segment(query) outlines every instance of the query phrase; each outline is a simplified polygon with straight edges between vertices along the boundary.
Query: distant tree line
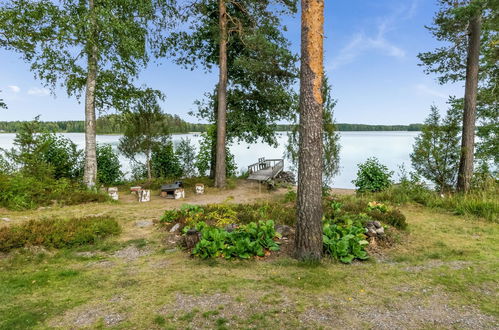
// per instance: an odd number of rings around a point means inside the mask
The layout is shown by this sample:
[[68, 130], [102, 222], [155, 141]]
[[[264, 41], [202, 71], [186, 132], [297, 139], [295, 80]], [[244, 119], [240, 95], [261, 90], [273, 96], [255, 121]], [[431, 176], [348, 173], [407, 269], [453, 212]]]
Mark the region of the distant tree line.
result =
[[[125, 130], [125, 124], [123, 120], [123, 115], [113, 114], [102, 116], [96, 120], [96, 130], [98, 134], [122, 134]], [[162, 114], [163, 120], [168, 128], [168, 133], [206, 132], [206, 124], [195, 124], [186, 122], [176, 115]], [[62, 133], [81, 133], [85, 132], [85, 121], [46, 121], [44, 122], [39, 122], [39, 127], [42, 131]], [[14, 133], [19, 132], [25, 122], [21, 121], [4, 121], [0, 123], [0, 132], [5, 132]]]
[[[338, 131], [421, 131], [422, 124], [398, 125], [382, 125], [352, 124], [340, 123], [334, 125]], [[163, 118], [167, 125], [169, 133], [206, 132], [209, 124], [202, 124], [188, 123], [176, 115], [163, 114]], [[44, 131], [60, 133], [83, 133], [85, 128], [85, 121], [46, 121], [40, 123], [39, 127]], [[97, 134], [123, 134], [125, 130], [122, 117], [116, 114], [112, 114], [103, 116], [97, 119]], [[19, 131], [24, 122], [22, 121], [0, 121], [0, 132], [15, 133]], [[292, 131], [294, 126], [281, 124], [276, 126], [275, 131]]]

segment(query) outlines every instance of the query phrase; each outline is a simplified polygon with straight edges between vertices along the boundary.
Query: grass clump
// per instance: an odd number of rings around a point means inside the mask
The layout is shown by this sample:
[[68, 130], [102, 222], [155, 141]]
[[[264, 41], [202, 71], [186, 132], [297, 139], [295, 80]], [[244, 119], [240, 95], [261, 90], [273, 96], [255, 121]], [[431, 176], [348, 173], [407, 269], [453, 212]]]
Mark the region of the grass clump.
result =
[[484, 186], [476, 187], [466, 194], [456, 193], [441, 194], [428, 188], [423, 184], [409, 181], [405, 181], [397, 185], [392, 186], [386, 190], [372, 195], [372, 198], [383, 201], [387, 201], [398, 204], [409, 203], [415, 203], [432, 208], [444, 209], [458, 215], [468, 215], [488, 220], [494, 222], [499, 222], [499, 201], [497, 197], [499, 194], [499, 182], [490, 182]]
[[41, 246], [49, 248], [65, 248], [94, 243], [98, 240], [108, 236], [120, 233], [120, 226], [114, 219], [107, 217], [85, 217], [83, 218], [72, 218], [66, 219], [62, 218], [58, 218], [39, 220], [32, 220], [16, 225], [0, 227], [0, 251], [7, 252], [15, 248], [30, 246]]

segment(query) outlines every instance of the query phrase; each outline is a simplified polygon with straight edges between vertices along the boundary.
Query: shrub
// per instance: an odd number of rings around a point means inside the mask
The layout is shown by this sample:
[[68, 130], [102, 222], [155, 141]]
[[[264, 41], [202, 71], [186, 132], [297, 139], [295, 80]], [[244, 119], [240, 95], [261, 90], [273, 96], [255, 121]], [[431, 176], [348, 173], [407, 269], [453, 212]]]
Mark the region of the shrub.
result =
[[196, 169], [194, 164], [196, 157], [196, 150], [194, 145], [192, 144], [190, 139], [186, 138], [182, 138], [176, 147], [175, 153], [179, 161], [182, 171], [184, 177], [192, 177], [196, 175]]
[[14, 173], [9, 175], [0, 173], [0, 205], [9, 209], [16, 210], [33, 209], [42, 206], [50, 205], [56, 202], [65, 205], [70, 205], [91, 202], [99, 202], [108, 201], [109, 197], [102, 193], [94, 191], [89, 191], [83, 187], [66, 179], [62, 179], [56, 180], [49, 177], [35, 177], [24, 175], [20, 173]]
[[385, 165], [380, 164], [378, 158], [372, 157], [365, 162], [358, 165], [359, 170], [358, 170], [356, 179], [351, 182], [355, 184], [358, 192], [374, 192], [383, 191], [391, 185], [391, 177], [394, 173], [388, 169]]
[[201, 235], [201, 239], [194, 248], [192, 254], [201, 258], [206, 259], [216, 257], [223, 257], [227, 259], [238, 258], [247, 259], [253, 256], [257, 256], [264, 257], [266, 251], [279, 251], [279, 246], [274, 240], [277, 234], [274, 228], [274, 222], [270, 220], [268, 221], [261, 221], [236, 228], [231, 233], [219, 228], [208, 226], [205, 222], [200, 222], [195, 226]]
[[117, 152], [114, 152], [111, 145], [107, 144], [108, 145], [101, 145], [97, 146], [97, 178], [99, 183], [106, 185], [113, 185], [118, 183], [122, 181], [123, 175]]
[[94, 243], [98, 240], [108, 236], [117, 234], [121, 231], [119, 225], [114, 219], [107, 217], [86, 217], [80, 218], [63, 219], [58, 218], [39, 220], [32, 220], [16, 225], [0, 227], [0, 251], [6, 252], [12, 249], [28, 246], [43, 246], [49, 248], [64, 248]]
[[170, 223], [177, 222], [189, 225], [194, 225], [201, 221], [213, 226], [222, 227], [228, 224], [247, 224], [253, 222], [257, 222], [263, 219], [269, 219], [279, 224], [294, 225], [296, 218], [296, 210], [294, 206], [278, 203], [263, 202], [252, 204], [212, 204], [200, 206], [184, 204], [179, 210], [167, 210], [161, 218], [159, 223]]
[[323, 244], [325, 253], [332, 257], [334, 259], [338, 260], [343, 263], [351, 263], [354, 259], [365, 260], [369, 258], [365, 249], [368, 244], [369, 244], [366, 239], [365, 232], [365, 227], [354, 225], [351, 221], [344, 225], [339, 225], [329, 220], [325, 220], [323, 228]]
[[356, 225], [364, 225], [369, 221], [376, 220], [400, 229], [407, 229], [406, 217], [397, 209], [378, 202], [367, 202], [362, 199], [356, 198], [354, 199], [346, 199], [341, 202], [334, 200], [325, 200], [324, 209], [325, 217], [340, 224], [344, 224], [351, 220]]
[[77, 145], [69, 139], [53, 134], [45, 134], [42, 139], [46, 146], [41, 154], [42, 160], [51, 166], [53, 171], [53, 175], [55, 179], [66, 178], [75, 180], [81, 178], [83, 171], [83, 151], [77, 148]]
[[154, 177], [171, 178], [176, 178], [182, 176], [182, 169], [178, 158], [174, 151], [173, 145], [171, 141], [166, 142], [166, 143], [159, 146], [155, 146], [152, 151], [151, 164], [153, 175]]

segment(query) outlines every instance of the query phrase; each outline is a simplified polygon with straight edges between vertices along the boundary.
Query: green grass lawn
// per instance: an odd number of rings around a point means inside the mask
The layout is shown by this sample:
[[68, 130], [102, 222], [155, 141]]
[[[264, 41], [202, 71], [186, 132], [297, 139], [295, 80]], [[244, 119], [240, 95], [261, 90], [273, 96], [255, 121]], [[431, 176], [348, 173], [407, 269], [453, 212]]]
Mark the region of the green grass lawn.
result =
[[[402, 235], [398, 244], [365, 262], [344, 265], [326, 260], [320, 265], [305, 265], [289, 258], [271, 258], [261, 261], [201, 261], [173, 248], [165, 233], [154, 227], [140, 228], [134, 226], [138, 216], [126, 217], [128, 211], [125, 204], [95, 206], [113, 209], [124, 229], [123, 234], [93, 245], [67, 250], [23, 249], [0, 257], [0, 329], [100, 327], [153, 329], [172, 328], [406, 328], [493, 328], [499, 326], [499, 224], [469, 219], [415, 206], [401, 208], [409, 224], [408, 233]], [[78, 213], [93, 206], [73, 206], [59, 212]], [[155, 212], [149, 210], [148, 217]]]

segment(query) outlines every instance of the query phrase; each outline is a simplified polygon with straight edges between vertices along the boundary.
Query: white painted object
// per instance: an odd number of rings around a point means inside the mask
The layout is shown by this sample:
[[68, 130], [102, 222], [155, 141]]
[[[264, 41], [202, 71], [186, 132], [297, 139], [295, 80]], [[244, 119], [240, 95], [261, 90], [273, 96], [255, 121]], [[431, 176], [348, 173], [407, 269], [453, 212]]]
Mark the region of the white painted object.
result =
[[205, 190], [204, 184], [196, 184], [195, 187], [196, 194], [204, 194], [204, 190]]
[[150, 190], [146, 190], [142, 189], [137, 191], [138, 201], [141, 202], [149, 202], [150, 200]]
[[108, 189], [108, 193], [110, 197], [114, 200], [118, 200], [119, 199], [118, 188], [116, 187], [109, 187]]
[[174, 194], [174, 199], [181, 199], [185, 198], [185, 193], [183, 188], [177, 188], [179, 189], [175, 189]]

